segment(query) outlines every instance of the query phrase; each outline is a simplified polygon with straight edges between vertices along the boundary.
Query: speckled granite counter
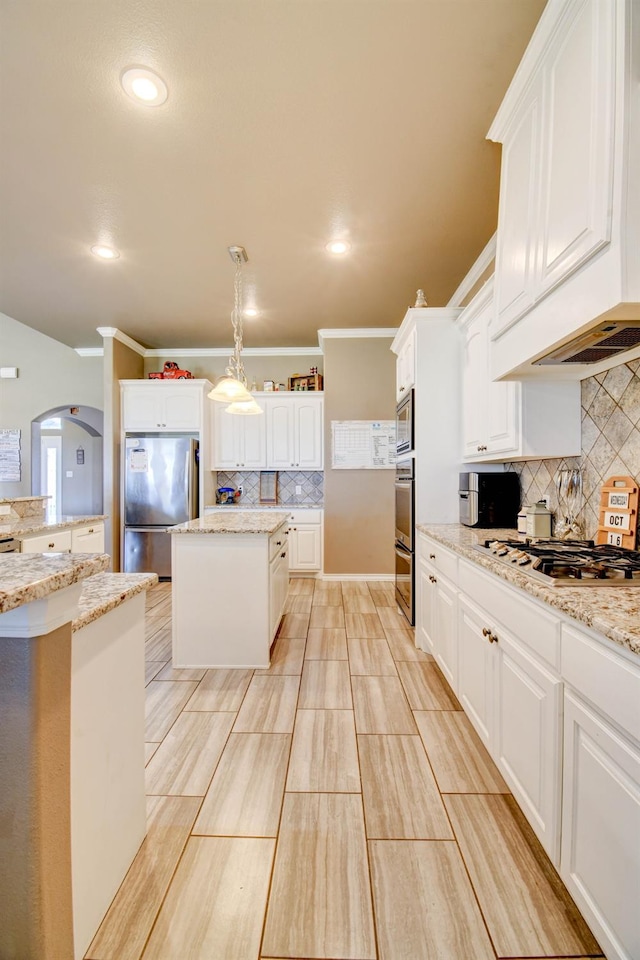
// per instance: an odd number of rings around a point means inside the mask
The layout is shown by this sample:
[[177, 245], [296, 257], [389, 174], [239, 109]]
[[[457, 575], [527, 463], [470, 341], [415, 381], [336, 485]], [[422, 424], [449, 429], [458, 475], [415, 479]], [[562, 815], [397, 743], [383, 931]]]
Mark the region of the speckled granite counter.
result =
[[0, 535], [17, 537], [66, 528], [76, 527], [103, 521], [107, 519], [106, 515], [71, 516], [59, 515], [53, 520], [47, 520], [46, 518], [29, 516], [24, 518], [0, 519]]
[[262, 510], [239, 510], [232, 507], [206, 514], [204, 517], [168, 528], [168, 532], [172, 534], [270, 534], [276, 531], [280, 525], [288, 520], [288, 514], [282, 511]]
[[473, 547], [487, 539], [517, 538], [517, 531], [495, 529], [483, 530], [456, 524], [442, 525], [418, 525], [418, 530], [468, 560], [486, 569], [497, 576], [582, 623], [636, 654], [640, 655], [640, 586], [634, 587], [547, 587], [521, 572], [515, 567], [508, 566], [488, 554], [481, 554]]
[[101, 573], [86, 579], [83, 583], [82, 592], [79, 604], [79, 615], [72, 623], [73, 632], [77, 631], [96, 620], [133, 596], [150, 588], [158, 582], [158, 576], [154, 573], [121, 574]]
[[110, 562], [110, 557], [105, 554], [9, 554], [0, 556], [0, 613], [5, 613], [31, 602], [45, 597], [56, 591], [106, 570]]
[[276, 510], [289, 512], [300, 510], [324, 510], [324, 503], [280, 504], [257, 504], [235, 503], [231, 505], [215, 504], [205, 506], [205, 511], [224, 510]]

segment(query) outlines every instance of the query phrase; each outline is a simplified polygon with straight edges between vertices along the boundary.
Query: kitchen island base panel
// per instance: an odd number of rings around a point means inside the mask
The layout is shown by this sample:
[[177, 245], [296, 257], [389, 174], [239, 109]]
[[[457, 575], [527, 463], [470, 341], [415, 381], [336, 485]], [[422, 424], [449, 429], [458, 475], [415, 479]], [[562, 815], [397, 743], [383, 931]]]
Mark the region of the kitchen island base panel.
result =
[[[272, 617], [273, 592], [270, 588], [269, 536], [261, 534], [230, 534], [173, 535], [172, 540], [172, 610], [172, 643], [174, 668], [228, 668], [237, 669], [268, 668], [270, 664], [270, 651], [280, 620], [281, 609]], [[282, 595], [280, 608], [285, 604]]]

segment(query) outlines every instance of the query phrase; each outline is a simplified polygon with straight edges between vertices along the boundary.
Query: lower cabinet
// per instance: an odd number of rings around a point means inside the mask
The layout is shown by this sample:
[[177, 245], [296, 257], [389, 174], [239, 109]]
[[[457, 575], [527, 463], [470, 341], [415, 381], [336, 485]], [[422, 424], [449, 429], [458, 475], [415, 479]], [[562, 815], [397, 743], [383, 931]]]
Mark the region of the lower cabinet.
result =
[[491, 751], [494, 730], [493, 717], [493, 700], [495, 693], [492, 652], [487, 638], [488, 618], [485, 613], [461, 596], [458, 611], [458, 688], [456, 692], [461, 704], [483, 742]]
[[292, 510], [289, 519], [289, 567], [292, 572], [318, 572], [322, 570], [323, 542], [323, 511], [319, 509]]
[[21, 553], [104, 553], [104, 523], [101, 521], [87, 526], [57, 529], [47, 533], [19, 538]]
[[99, 523], [84, 527], [71, 528], [71, 553], [104, 553], [104, 523]]
[[269, 578], [269, 631], [272, 641], [275, 636], [283, 612], [289, 585], [289, 547], [286, 541], [288, 539], [283, 535], [283, 546], [270, 561]]
[[561, 876], [578, 905], [591, 925], [606, 956], [612, 960], [633, 960], [640, 956], [640, 873], [638, 867], [640, 844], [640, 748], [624, 736], [613, 724], [582, 700], [578, 694], [569, 689], [565, 691], [564, 722], [564, 765]]

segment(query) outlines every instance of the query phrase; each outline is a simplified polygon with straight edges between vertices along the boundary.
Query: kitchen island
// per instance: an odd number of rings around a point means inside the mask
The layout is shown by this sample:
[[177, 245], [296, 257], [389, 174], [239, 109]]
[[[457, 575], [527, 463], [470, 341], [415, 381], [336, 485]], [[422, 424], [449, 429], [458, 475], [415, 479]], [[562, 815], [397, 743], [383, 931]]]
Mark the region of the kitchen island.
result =
[[244, 510], [236, 512], [220, 510], [198, 519], [169, 528], [172, 538], [172, 647], [174, 667], [236, 668], [267, 668], [270, 662], [270, 649], [277, 632], [288, 590], [288, 513], [276, 510]]
[[156, 574], [116, 575], [105, 573], [111, 559], [103, 554], [30, 554], [6, 554], [0, 558], [0, 822], [12, 825], [0, 833], [0, 957], [80, 960], [131, 862], [145, 834], [144, 755], [144, 594], [157, 580]]

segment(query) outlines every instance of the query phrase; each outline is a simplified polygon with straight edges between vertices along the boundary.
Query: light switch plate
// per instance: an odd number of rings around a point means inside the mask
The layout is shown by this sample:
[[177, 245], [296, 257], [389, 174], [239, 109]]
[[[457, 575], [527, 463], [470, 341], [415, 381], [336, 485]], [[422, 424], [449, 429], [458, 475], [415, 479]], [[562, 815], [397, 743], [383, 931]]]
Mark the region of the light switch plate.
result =
[[67, 470], [66, 473], [66, 477], [68, 478], [72, 478], [73, 476], [73, 471], [69, 470]]
[[297, 495], [301, 495], [302, 493], [302, 489], [301, 485], [296, 485], [295, 488], [295, 494]]

